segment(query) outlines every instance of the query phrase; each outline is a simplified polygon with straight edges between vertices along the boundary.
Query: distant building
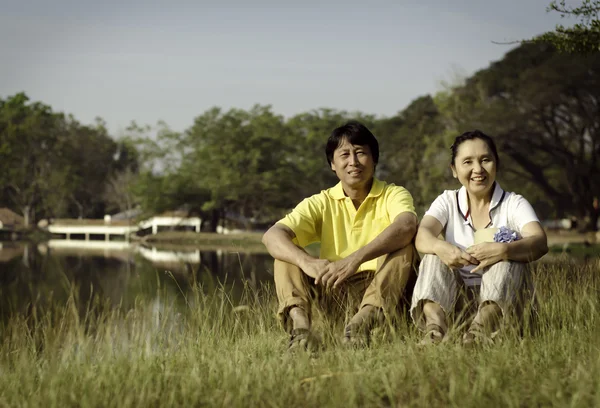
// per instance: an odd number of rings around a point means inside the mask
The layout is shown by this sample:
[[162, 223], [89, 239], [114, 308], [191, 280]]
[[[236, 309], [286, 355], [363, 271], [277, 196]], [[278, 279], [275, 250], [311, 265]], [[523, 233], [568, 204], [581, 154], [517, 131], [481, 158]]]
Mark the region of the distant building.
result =
[[18, 231], [24, 228], [24, 218], [8, 208], [4, 207], [5, 208], [0, 208], [0, 230], [9, 231]]

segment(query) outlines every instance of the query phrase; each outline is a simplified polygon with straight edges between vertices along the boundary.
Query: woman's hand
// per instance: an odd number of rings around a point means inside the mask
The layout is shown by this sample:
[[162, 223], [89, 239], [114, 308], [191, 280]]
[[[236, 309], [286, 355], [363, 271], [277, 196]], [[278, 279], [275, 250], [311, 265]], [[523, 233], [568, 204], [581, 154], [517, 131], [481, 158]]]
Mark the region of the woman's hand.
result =
[[479, 261], [479, 265], [470, 272], [475, 273], [485, 268], [493, 265], [496, 263], [507, 259], [507, 244], [503, 243], [482, 243], [480, 244], [474, 245], [466, 249], [467, 253]]
[[435, 254], [442, 260], [442, 262], [452, 269], [459, 269], [469, 265], [478, 265], [479, 261], [474, 256], [447, 242], [440, 240], [436, 246]]

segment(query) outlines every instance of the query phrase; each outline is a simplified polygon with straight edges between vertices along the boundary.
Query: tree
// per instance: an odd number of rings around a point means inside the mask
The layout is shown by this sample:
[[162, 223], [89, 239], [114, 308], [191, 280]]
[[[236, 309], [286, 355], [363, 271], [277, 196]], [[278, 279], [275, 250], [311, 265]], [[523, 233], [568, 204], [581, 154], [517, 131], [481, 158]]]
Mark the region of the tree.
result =
[[29, 226], [35, 217], [35, 212], [44, 208], [44, 200], [59, 202], [70, 185], [69, 178], [69, 169], [60, 154], [67, 141], [62, 131], [63, 115], [53, 113], [50, 107], [41, 103], [29, 103], [29, 98], [22, 92], [4, 100], [0, 99], [0, 180], [5, 194], [10, 200], [11, 204], [21, 212], [25, 220], [25, 226]]
[[108, 134], [104, 122], [98, 119], [94, 127], [81, 124], [70, 116], [65, 129], [65, 134], [68, 138], [69, 142], [61, 152], [68, 164], [73, 187], [69, 196], [71, 207], [70, 214], [76, 214], [80, 218], [101, 218], [106, 211], [105, 195], [103, 195], [107, 181], [111, 178], [117, 177], [117, 173], [122, 167], [135, 166], [135, 163], [123, 164], [123, 160], [131, 160], [131, 158], [124, 158], [119, 152], [119, 146]]
[[290, 205], [296, 179], [302, 176], [295, 171], [296, 167], [292, 156], [288, 155], [287, 130], [283, 118], [272, 113], [270, 106], [262, 106], [256, 105], [249, 111], [234, 109], [224, 112], [216, 107], [195, 118], [194, 125], [183, 134], [177, 147], [183, 152], [180, 169], [184, 174], [188, 174], [210, 192], [210, 199], [203, 204], [203, 211], [214, 211], [228, 212], [244, 221], [263, 221], [272, 218], [280, 209]]
[[552, 1], [548, 7], [548, 11], [554, 11], [560, 13], [561, 17], [570, 16], [578, 18], [579, 22], [572, 27], [565, 27], [559, 24], [554, 31], [548, 32], [534, 39], [535, 42], [547, 42], [553, 44], [559, 51], [563, 51], [571, 53], [597, 53], [600, 49], [600, 19], [598, 18], [600, 11], [600, 0], [583, 0], [582, 4], [578, 7], [567, 6], [565, 0], [558, 1]]
[[118, 143], [117, 151], [114, 157], [114, 166], [105, 183], [104, 196], [105, 205], [106, 209], [114, 211], [128, 211], [134, 208], [137, 203], [134, 187], [139, 182], [139, 155], [132, 140], [125, 138]]
[[508, 53], [504, 58], [469, 78], [464, 86], [455, 89], [442, 110], [454, 129], [469, 129], [478, 128], [495, 136], [499, 146], [500, 154], [508, 159], [502, 166], [502, 174], [508, 176], [509, 182], [520, 192], [526, 182], [531, 182], [547, 199], [554, 209], [557, 216], [572, 214], [587, 222], [586, 228], [596, 229], [597, 213], [594, 208], [594, 197], [600, 197], [600, 166], [598, 162], [600, 151], [600, 54], [580, 55], [570, 55], [557, 52], [555, 48], [547, 44], [525, 44]]
[[298, 202], [305, 197], [315, 194], [324, 189], [330, 188], [338, 182], [335, 174], [328, 165], [325, 152], [326, 141], [333, 130], [351, 119], [360, 121], [373, 131], [375, 120], [372, 116], [329, 109], [319, 109], [297, 115], [289, 119], [286, 125], [290, 136], [289, 140], [286, 146], [286, 153], [290, 156], [299, 177], [295, 179], [296, 187], [293, 202]]
[[2, 187], [2, 196], [9, 205], [22, 213], [27, 226], [39, 217], [101, 217], [105, 210], [105, 200], [102, 193], [109, 177], [117, 177], [117, 172], [128, 168], [134, 171], [137, 167], [137, 157], [134, 151], [118, 144], [108, 135], [104, 122], [99, 118], [93, 126], [82, 125], [71, 116], [53, 112], [49, 106], [39, 102], [31, 102], [23, 92], [4, 100], [0, 99], [0, 180]]
[[156, 127], [146, 126], [140, 126], [133, 121], [127, 130], [126, 144], [134, 147], [130, 150], [135, 152], [138, 164], [134, 181], [127, 192], [133, 195], [133, 200], [139, 204], [146, 215], [151, 215], [175, 209], [185, 208], [190, 212], [204, 217], [208, 214], [202, 211], [202, 204], [211, 198], [208, 190], [201, 185], [197, 176], [194, 172], [182, 167], [185, 157], [193, 150], [186, 146], [182, 139], [183, 135], [169, 128], [166, 123], [159, 121]]
[[443, 148], [444, 127], [441, 116], [433, 99], [429, 94], [418, 98], [413, 101], [402, 111], [393, 117], [380, 120], [376, 126], [376, 132], [380, 135], [381, 143], [381, 156], [378, 172], [386, 181], [401, 185], [411, 192], [418, 212], [422, 213], [440, 192], [440, 188], [446, 184], [449, 165], [446, 152]]

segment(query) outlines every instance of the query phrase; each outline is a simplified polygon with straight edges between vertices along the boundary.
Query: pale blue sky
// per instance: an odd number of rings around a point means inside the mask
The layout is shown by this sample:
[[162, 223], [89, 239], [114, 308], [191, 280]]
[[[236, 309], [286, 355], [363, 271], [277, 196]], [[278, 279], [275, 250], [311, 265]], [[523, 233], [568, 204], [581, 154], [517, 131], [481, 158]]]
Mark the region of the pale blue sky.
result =
[[509, 41], [527, 38], [551, 29], [560, 22], [560, 15], [545, 12], [549, 0], [367, 1], [354, 2], [324, 1], [234, 1], [120, 0], [93, 1], [83, 0], [0, 0], [2, 11], [0, 15], [0, 95], [4, 97], [22, 91], [60, 111], [71, 113], [83, 123], [91, 123], [96, 116], [104, 117], [112, 134], [118, 136], [132, 119], [141, 124], [153, 124], [162, 119], [174, 129], [183, 130], [192, 124], [193, 118], [212, 106], [249, 108], [256, 103], [272, 105], [274, 111], [287, 117], [316, 108], [325, 107], [389, 116], [403, 109], [415, 97], [440, 90], [440, 81], [451, 79], [455, 70], [469, 75], [503, 56], [512, 46], [492, 44], [492, 41]]

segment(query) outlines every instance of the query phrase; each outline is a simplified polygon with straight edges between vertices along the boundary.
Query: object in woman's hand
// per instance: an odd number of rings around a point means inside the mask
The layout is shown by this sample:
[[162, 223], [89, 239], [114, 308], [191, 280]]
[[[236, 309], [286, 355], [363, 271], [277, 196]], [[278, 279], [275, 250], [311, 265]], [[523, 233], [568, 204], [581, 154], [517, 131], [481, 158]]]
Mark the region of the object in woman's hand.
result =
[[493, 242], [504, 243], [508, 243], [519, 240], [520, 239], [517, 233], [514, 231], [506, 227], [503, 226], [498, 229], [498, 231], [494, 234], [493, 238]]
[[494, 239], [496, 232], [497, 234], [498, 228], [487, 228], [483, 229], [480, 229], [474, 232], [474, 245], [487, 242], [496, 242]]

